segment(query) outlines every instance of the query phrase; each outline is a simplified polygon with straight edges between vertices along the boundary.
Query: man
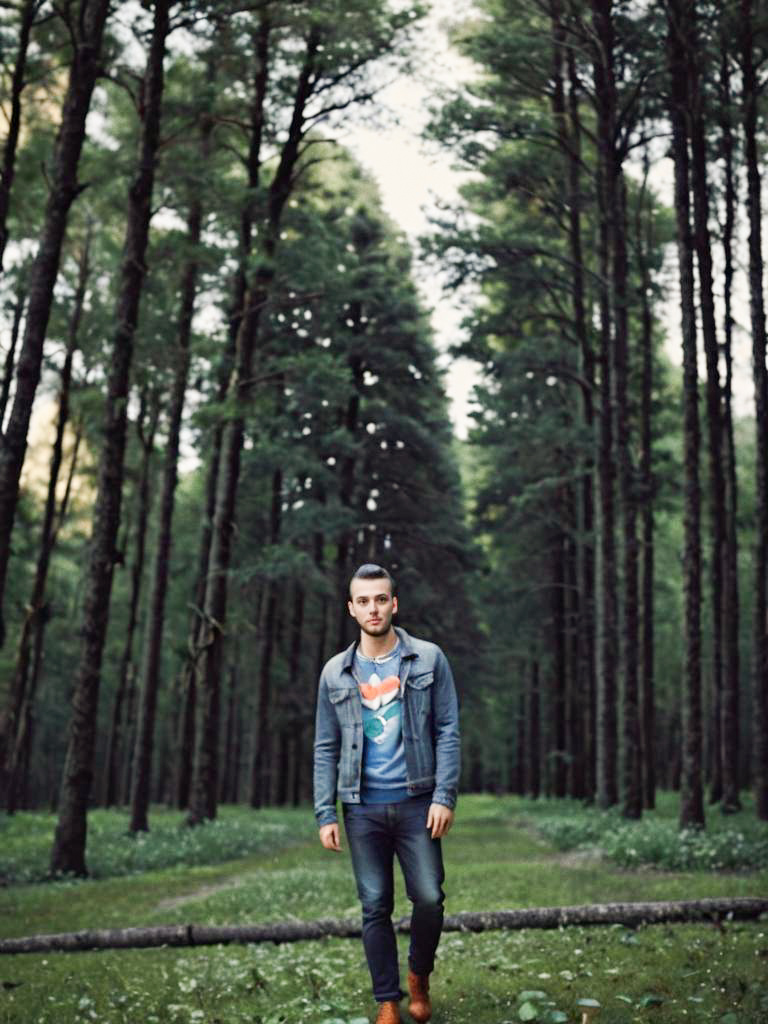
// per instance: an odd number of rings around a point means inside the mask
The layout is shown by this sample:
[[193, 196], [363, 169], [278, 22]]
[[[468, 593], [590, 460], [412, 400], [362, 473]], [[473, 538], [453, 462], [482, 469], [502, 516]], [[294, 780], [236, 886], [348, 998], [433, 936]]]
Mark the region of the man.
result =
[[360, 626], [360, 638], [325, 664], [319, 683], [314, 756], [315, 811], [322, 845], [333, 852], [341, 849], [336, 803], [339, 796], [363, 915], [363, 942], [378, 1007], [376, 1024], [398, 1024], [401, 997], [396, 941], [392, 921], [394, 897], [393, 864], [397, 855], [412, 906], [408, 978], [410, 1015], [419, 1023], [430, 1019], [429, 980], [442, 927], [444, 897], [441, 840], [453, 823], [459, 772], [458, 706], [453, 678], [446, 657], [437, 645], [412, 637], [391, 622], [399, 607], [391, 574], [379, 565], [361, 565], [350, 581], [348, 611]]

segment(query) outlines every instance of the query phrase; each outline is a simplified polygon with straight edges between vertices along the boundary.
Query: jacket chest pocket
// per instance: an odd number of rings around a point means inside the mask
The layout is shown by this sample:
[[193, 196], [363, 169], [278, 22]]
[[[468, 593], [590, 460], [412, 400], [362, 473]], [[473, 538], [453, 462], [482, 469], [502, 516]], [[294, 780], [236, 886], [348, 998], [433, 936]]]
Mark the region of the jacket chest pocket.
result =
[[349, 728], [360, 722], [362, 715], [360, 708], [360, 703], [356, 688], [352, 687], [341, 687], [328, 690], [329, 699], [334, 708], [340, 727]]
[[426, 717], [431, 713], [432, 695], [432, 688], [434, 680], [434, 672], [430, 671], [408, 678], [406, 685], [408, 700], [414, 715]]

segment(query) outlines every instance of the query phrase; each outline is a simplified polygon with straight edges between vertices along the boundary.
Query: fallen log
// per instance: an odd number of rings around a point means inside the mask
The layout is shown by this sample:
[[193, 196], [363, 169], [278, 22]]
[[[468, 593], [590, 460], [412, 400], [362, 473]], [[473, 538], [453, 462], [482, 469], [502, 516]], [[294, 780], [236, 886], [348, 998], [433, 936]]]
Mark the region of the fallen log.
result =
[[[261, 924], [223, 926], [190, 924], [116, 929], [104, 929], [0, 939], [0, 954], [33, 953], [60, 951], [68, 952], [170, 946], [197, 946], [232, 943], [282, 943], [335, 937], [346, 938], [360, 937], [361, 929], [357, 920], [319, 919], [312, 921], [293, 920]], [[768, 899], [752, 898], [720, 898], [683, 901], [629, 902], [459, 913], [445, 917], [444, 932], [475, 932], [498, 930], [546, 929], [574, 926], [619, 924], [631, 928], [647, 924], [713, 922], [740, 919], [754, 919], [768, 913]], [[401, 918], [395, 924], [399, 932], [409, 932], [409, 919]]]

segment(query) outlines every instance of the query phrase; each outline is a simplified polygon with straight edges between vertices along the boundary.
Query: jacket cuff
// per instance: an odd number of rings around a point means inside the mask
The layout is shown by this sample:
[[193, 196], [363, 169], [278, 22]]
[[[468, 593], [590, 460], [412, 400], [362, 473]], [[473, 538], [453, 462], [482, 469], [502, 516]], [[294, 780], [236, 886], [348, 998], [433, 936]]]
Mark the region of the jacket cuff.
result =
[[338, 818], [335, 807], [323, 807], [315, 813], [318, 827], [330, 824], [334, 824], [338, 822]]
[[456, 795], [443, 789], [434, 789], [432, 796], [432, 802], [445, 806], [452, 810], [456, 807]]

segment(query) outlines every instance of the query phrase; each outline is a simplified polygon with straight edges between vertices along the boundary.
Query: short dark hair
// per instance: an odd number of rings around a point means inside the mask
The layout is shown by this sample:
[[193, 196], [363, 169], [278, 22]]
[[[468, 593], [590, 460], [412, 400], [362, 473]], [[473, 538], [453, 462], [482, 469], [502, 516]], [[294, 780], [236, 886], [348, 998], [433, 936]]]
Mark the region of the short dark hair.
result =
[[392, 596], [395, 594], [396, 585], [393, 577], [387, 569], [377, 564], [371, 563], [365, 563], [355, 571], [350, 580], [349, 589], [351, 599], [351, 583], [356, 579], [388, 579], [390, 583]]

